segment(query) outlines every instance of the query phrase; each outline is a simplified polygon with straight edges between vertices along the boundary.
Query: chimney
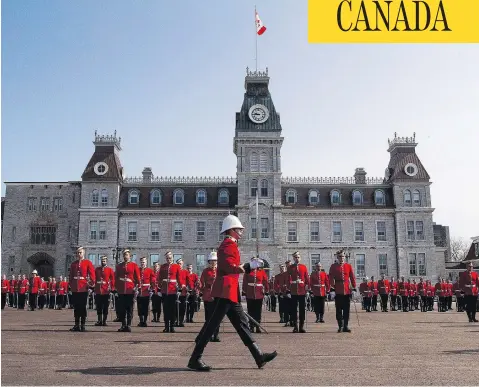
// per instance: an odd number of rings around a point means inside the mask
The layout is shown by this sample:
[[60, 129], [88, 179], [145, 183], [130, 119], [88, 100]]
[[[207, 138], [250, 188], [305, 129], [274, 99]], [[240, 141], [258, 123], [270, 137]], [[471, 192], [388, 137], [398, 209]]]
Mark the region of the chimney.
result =
[[359, 167], [355, 169], [355, 175], [354, 173], [355, 183], [358, 184], [365, 184], [366, 182], [366, 172], [363, 167]]
[[151, 181], [153, 177], [153, 175], [151, 167], [145, 167], [142, 172], [143, 178], [143, 182], [146, 183], [151, 183]]

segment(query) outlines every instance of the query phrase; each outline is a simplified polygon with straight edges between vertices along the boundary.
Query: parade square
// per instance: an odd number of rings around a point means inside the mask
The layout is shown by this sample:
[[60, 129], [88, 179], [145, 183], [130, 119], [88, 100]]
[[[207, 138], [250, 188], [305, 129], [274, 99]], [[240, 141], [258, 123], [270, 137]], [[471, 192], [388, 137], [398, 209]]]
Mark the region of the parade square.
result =
[[203, 359], [214, 368], [211, 372], [203, 373], [189, 371], [186, 367], [197, 334], [204, 320], [203, 309], [195, 316], [195, 323], [186, 324], [186, 328], [177, 328], [176, 333], [162, 333], [163, 323], [149, 323], [147, 328], [137, 328], [138, 318], [135, 313], [131, 333], [116, 332], [120, 324], [108, 321], [108, 327], [94, 327], [95, 313], [89, 309], [87, 332], [70, 332], [73, 311], [69, 310], [18, 311], [9, 307], [2, 311], [2, 385], [299, 385], [477, 385], [477, 376], [470, 366], [477, 363], [479, 332], [479, 324], [467, 322], [466, 314], [450, 311], [445, 313], [431, 312], [379, 312], [365, 313], [357, 304], [360, 327], [352, 305], [351, 325], [352, 333], [338, 333], [334, 313], [334, 305], [330, 302], [326, 310], [324, 324], [314, 324], [315, 314], [307, 311], [307, 333], [292, 334], [292, 328], [285, 328], [279, 321], [278, 313], [263, 312], [263, 324], [270, 334], [254, 334], [262, 349], [266, 351], [278, 350], [278, 357], [262, 369], [257, 368], [250, 354], [228, 321], [220, 331], [221, 343], [208, 343]]

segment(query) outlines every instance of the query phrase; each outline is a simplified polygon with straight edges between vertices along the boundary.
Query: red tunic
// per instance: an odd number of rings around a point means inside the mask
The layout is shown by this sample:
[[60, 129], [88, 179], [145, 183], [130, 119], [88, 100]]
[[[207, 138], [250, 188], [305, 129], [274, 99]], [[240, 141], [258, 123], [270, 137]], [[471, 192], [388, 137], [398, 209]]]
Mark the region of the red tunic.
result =
[[275, 278], [273, 275], [273, 277], [269, 279], [268, 283], [269, 289], [269, 294], [272, 296], [276, 295], [275, 294]]
[[310, 285], [314, 296], [322, 297], [326, 297], [326, 296], [330, 289], [330, 284], [328, 276], [325, 271], [321, 270], [322, 271], [314, 271], [310, 276]]
[[459, 281], [460, 287], [466, 296], [467, 295], [474, 295], [474, 296], [478, 295], [479, 281], [479, 277], [477, 272], [471, 271], [473, 272], [465, 271], [460, 274]]
[[370, 281], [369, 283], [369, 287], [373, 293], [373, 295], [377, 296], [379, 294], [378, 289], [378, 282], [374, 281]]
[[181, 282], [180, 277], [181, 267], [177, 264], [170, 264], [166, 263], [161, 265], [158, 273], [157, 282], [159, 285], [162, 294], [168, 295], [177, 293], [177, 287], [181, 286]]
[[181, 296], [186, 296], [187, 294], [187, 280], [189, 272], [185, 269], [181, 269], [180, 274], [180, 278], [179, 282], [181, 289]]
[[440, 283], [442, 282], [437, 282], [435, 286], [435, 292], [439, 297], [443, 297], [447, 294], [445, 294], [444, 284]]
[[397, 289], [398, 285], [397, 282], [391, 282], [390, 285], [390, 293], [392, 296], [396, 296], [397, 294]]
[[462, 296], [461, 291], [461, 289], [459, 285], [459, 282], [454, 282], [453, 286], [453, 290], [456, 296], [456, 297], [460, 297]]
[[153, 274], [154, 278], [152, 284], [152, 288], [155, 294], [158, 294], [159, 288], [158, 279], [159, 273], [159, 269], [158, 271], [154, 271]]
[[249, 274], [245, 273], [243, 277], [242, 291], [246, 294], [246, 299], [263, 299], [265, 294], [269, 291], [269, 285], [267, 275], [264, 270], [258, 270], [254, 269]]
[[213, 284], [216, 278], [216, 269], [213, 269], [208, 267], [204, 269], [201, 275], [200, 280], [200, 289], [202, 293], [202, 297], [204, 302], [209, 302], [213, 301], [213, 297], [211, 296], [211, 292]]
[[447, 286], [448, 296], [452, 297], [453, 293], [453, 284], [451, 283], [446, 283]]
[[18, 293], [23, 295], [24, 294], [28, 291], [29, 287], [29, 281], [26, 279], [25, 279], [17, 282], [18, 289]]
[[40, 277], [36, 276], [37, 277], [31, 277], [30, 280], [30, 287], [31, 291], [29, 291], [33, 294], [37, 294], [38, 292], [38, 290], [41, 285], [41, 281]]
[[276, 292], [281, 294], [284, 295], [289, 289], [289, 277], [287, 272], [285, 270], [285, 272], [277, 274], [275, 277], [274, 284], [274, 288]]
[[291, 285], [290, 284], [291, 294], [294, 295], [306, 295], [306, 285], [309, 289], [310, 282], [309, 281], [309, 276], [307, 267], [303, 264], [293, 264], [289, 266], [287, 271]]
[[115, 283], [118, 294], [133, 294], [134, 292], [135, 285], [140, 283], [140, 275], [138, 265], [134, 262], [127, 262], [129, 263], [123, 262], [117, 265], [116, 264], [115, 277]]
[[39, 290], [39, 295], [44, 295], [46, 294], [48, 289], [48, 285], [47, 282], [42, 282], [40, 287]]
[[427, 287], [427, 296], [430, 297], [434, 297], [435, 291], [435, 287], [431, 284], [430, 283]]
[[385, 295], [389, 294], [390, 289], [390, 285], [389, 280], [385, 279], [386, 280], [379, 280], [377, 283], [378, 290], [380, 295]]
[[156, 281], [155, 279], [155, 275], [153, 269], [149, 268], [141, 268], [139, 269], [140, 273], [140, 283], [141, 289], [138, 291], [140, 291], [139, 296], [144, 297], [149, 297], [150, 288], [154, 287]]
[[409, 294], [409, 283], [405, 282], [398, 282], [398, 291], [401, 296], [408, 296]]
[[112, 268], [100, 266], [95, 269], [96, 282], [95, 280], [95, 294], [100, 295], [109, 294], [109, 292], [115, 288], [115, 276]]
[[373, 293], [371, 289], [370, 288], [369, 283], [364, 283], [364, 282], [359, 285], [359, 291], [364, 297], [368, 298], [372, 298]]
[[356, 282], [352, 266], [348, 263], [338, 264], [340, 263], [333, 263], [330, 268], [329, 276], [331, 287], [335, 289], [336, 294], [341, 295], [350, 295], [352, 290], [350, 284], [351, 282], [352, 288], [356, 288]]
[[416, 284], [412, 283], [409, 283], [409, 296], [413, 297], [416, 296]]
[[2, 279], [2, 293], [8, 293], [9, 291], [10, 285], [10, 281], [8, 279], [4, 279], [3, 281]]
[[86, 259], [76, 260], [71, 264], [69, 278], [69, 282], [73, 293], [82, 292], [88, 292], [88, 281], [87, 277], [90, 277], [90, 280], [94, 282], [95, 280], [95, 271], [92, 262]]
[[426, 284], [423, 282], [419, 282], [417, 285], [417, 290], [420, 296], [427, 296], [427, 284]]
[[192, 272], [192, 273], [187, 272], [186, 281], [186, 286], [188, 290], [189, 291], [195, 294], [198, 294], [199, 280], [198, 276], [197, 274]]
[[60, 295], [65, 295], [68, 291], [68, 283], [65, 281], [59, 281], [61, 282], [57, 282], [57, 294]]
[[17, 284], [18, 280], [10, 280], [9, 282], [10, 286], [9, 291], [11, 293], [15, 293], [17, 290]]
[[57, 282], [55, 281], [53, 281], [49, 283], [50, 288], [49, 291], [50, 289], [50, 294], [54, 297], [57, 291]]
[[217, 277], [213, 285], [212, 292], [212, 297], [217, 298], [225, 298], [237, 304], [241, 299], [239, 285], [239, 274], [243, 272], [243, 271], [240, 267], [240, 255], [237, 243], [233, 238], [225, 237], [217, 252], [218, 261], [217, 262]]

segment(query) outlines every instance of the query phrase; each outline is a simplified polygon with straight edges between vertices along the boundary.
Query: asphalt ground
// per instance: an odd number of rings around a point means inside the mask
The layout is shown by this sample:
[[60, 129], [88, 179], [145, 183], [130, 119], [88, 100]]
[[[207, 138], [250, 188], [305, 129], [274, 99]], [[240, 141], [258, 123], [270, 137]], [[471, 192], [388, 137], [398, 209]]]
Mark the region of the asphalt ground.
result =
[[479, 323], [468, 323], [466, 313], [448, 312], [377, 312], [367, 313], [358, 309], [357, 317], [352, 304], [351, 326], [352, 333], [338, 333], [334, 315], [334, 303], [330, 303], [325, 316], [326, 324], [316, 324], [314, 313], [308, 312], [307, 333], [296, 333], [280, 324], [278, 313], [263, 312], [263, 324], [270, 334], [254, 334], [263, 351], [278, 350], [277, 358], [260, 370], [228, 321], [221, 329], [221, 343], [209, 343], [202, 358], [215, 369], [208, 373], [189, 371], [186, 366], [194, 345], [194, 340], [204, 318], [202, 309], [195, 317], [195, 322], [177, 330], [175, 334], [162, 333], [163, 323], [150, 323], [147, 328], [137, 328], [138, 316], [134, 318], [131, 334], [117, 332], [120, 323], [109, 322], [108, 327], [95, 327], [96, 311], [88, 310], [87, 332], [71, 332], [73, 310], [18, 311], [7, 307], [1, 314], [1, 385], [127, 385], [131, 386], [154, 385], [272, 385], [276, 386], [291, 385], [479, 385]]

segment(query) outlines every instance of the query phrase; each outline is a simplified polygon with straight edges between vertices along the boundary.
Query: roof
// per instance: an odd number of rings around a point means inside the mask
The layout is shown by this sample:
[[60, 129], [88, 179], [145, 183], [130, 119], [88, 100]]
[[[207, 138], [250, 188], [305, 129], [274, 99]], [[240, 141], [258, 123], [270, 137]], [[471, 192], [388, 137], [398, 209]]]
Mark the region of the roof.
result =
[[[391, 153], [390, 161], [388, 167], [391, 174], [389, 180], [390, 181], [394, 180], [398, 181], [424, 180], [429, 181], [430, 177], [420, 160], [415, 152], [414, 147], [399, 147], [394, 149]], [[410, 176], [406, 174], [404, 170], [406, 165], [410, 163], [414, 163], [418, 168], [418, 173], [414, 176]]]
[[[122, 180], [122, 168], [120, 160], [116, 152], [114, 146], [97, 146], [95, 150], [82, 175], [82, 180], [109, 181], [118, 181]], [[103, 162], [107, 164], [108, 168], [107, 172], [103, 175], [97, 175], [94, 170], [95, 165], [99, 162]]]

